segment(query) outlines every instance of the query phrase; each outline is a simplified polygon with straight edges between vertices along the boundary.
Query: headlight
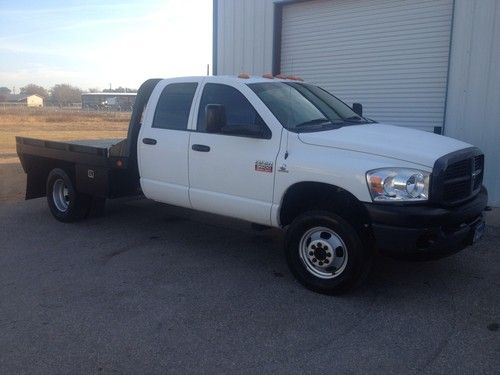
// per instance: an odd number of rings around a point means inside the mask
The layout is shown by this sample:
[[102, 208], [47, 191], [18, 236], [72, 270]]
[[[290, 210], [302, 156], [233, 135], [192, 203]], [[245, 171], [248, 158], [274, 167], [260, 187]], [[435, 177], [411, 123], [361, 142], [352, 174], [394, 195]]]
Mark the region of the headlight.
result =
[[366, 176], [368, 185], [373, 201], [424, 201], [428, 200], [429, 194], [429, 179], [430, 173], [428, 172], [413, 169], [395, 168], [383, 168], [367, 172]]

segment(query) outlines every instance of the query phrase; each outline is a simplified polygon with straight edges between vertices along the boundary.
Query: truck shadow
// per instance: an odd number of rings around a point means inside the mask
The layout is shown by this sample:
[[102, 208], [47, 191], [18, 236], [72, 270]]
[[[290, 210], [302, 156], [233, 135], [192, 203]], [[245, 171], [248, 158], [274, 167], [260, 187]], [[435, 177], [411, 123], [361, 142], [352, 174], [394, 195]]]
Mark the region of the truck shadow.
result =
[[[177, 247], [183, 247], [181, 258], [194, 259], [201, 255], [207, 262], [215, 266], [220, 265], [236, 271], [229, 278], [238, 277], [238, 272], [243, 272], [248, 278], [257, 277], [264, 272], [271, 278], [278, 278], [289, 288], [301, 288], [288, 270], [283, 252], [283, 244], [284, 232], [273, 228], [261, 231], [254, 231], [249, 223], [220, 216], [156, 203], [144, 199], [112, 202], [108, 205], [106, 220], [129, 218], [134, 221], [134, 230], [145, 229], [148, 241], [161, 242], [167, 255]], [[441, 260], [425, 262], [411, 262], [378, 255], [374, 257], [371, 271], [363, 285], [346, 296], [386, 293], [408, 297], [412, 293], [419, 293], [432, 288], [441, 292], [466, 286], [473, 280], [480, 280], [484, 277], [481, 273], [479, 265], [482, 256], [488, 251], [496, 237], [496, 228], [489, 227], [482, 242], [455, 255]], [[119, 249], [109, 256], [110, 258], [122, 253]]]

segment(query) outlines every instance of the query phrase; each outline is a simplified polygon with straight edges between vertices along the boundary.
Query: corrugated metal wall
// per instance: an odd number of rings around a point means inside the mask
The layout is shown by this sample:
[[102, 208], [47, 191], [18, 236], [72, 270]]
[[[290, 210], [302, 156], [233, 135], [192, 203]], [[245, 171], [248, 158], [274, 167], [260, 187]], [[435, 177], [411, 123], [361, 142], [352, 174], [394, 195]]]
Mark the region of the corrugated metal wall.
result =
[[235, 75], [241, 72], [261, 75], [272, 71], [273, 21], [273, 0], [217, 0], [218, 10], [217, 18], [218, 22], [217, 75]]
[[486, 161], [485, 170], [485, 184], [489, 190], [490, 204], [494, 206], [500, 206], [500, 0], [456, 0], [454, 18], [452, 47], [451, 51], [447, 106], [445, 124], [445, 135], [460, 139], [480, 147], [485, 154]]

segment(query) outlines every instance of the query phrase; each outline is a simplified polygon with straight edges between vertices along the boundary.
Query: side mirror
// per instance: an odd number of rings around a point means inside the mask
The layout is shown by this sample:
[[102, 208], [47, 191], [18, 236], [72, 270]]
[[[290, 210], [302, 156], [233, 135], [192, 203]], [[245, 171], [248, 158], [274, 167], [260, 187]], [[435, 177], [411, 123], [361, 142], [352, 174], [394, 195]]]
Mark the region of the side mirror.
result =
[[222, 129], [226, 126], [226, 119], [225, 110], [224, 106], [217, 104], [208, 104], [205, 108], [205, 115], [206, 133], [220, 133]]
[[362, 117], [363, 115], [363, 107], [361, 103], [353, 103], [352, 108], [353, 111], [358, 115]]

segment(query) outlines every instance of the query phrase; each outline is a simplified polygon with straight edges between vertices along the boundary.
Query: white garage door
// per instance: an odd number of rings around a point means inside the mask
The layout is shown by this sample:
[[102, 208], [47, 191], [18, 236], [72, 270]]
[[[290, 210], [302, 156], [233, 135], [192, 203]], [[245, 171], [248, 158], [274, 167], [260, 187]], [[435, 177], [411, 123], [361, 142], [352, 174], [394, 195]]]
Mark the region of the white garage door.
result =
[[362, 102], [365, 115], [379, 121], [432, 131], [443, 124], [451, 29], [453, 0], [323, 0], [291, 4], [283, 6], [281, 61], [281, 72], [301, 75], [306, 81], [319, 84], [348, 103]]

